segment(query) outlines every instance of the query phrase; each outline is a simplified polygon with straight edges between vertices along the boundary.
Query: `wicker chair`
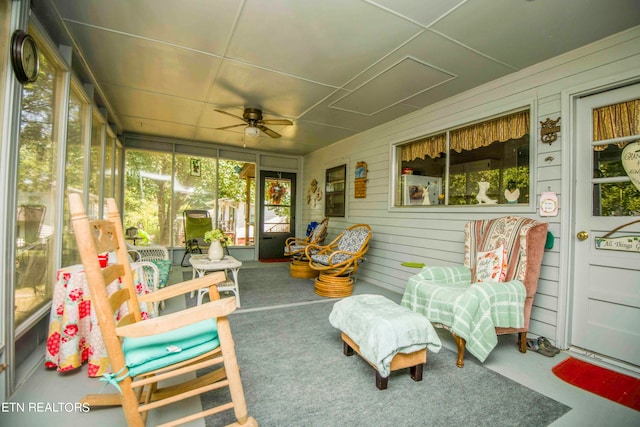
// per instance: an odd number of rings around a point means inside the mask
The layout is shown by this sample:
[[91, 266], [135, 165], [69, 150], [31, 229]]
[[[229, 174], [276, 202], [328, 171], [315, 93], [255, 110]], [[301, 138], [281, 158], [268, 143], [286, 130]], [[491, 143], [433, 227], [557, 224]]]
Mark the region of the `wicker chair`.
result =
[[[164, 407], [216, 389], [229, 387], [230, 401], [218, 405], [175, 420], [165, 425], [179, 425], [223, 411], [233, 409], [237, 421], [235, 426], [257, 426], [257, 422], [247, 414], [247, 408], [228, 317], [236, 308], [234, 298], [220, 298], [216, 285], [225, 279], [224, 272], [217, 272], [200, 278], [179, 283], [139, 297], [136, 294], [120, 217], [114, 199], [107, 199], [108, 219], [89, 221], [81, 197], [74, 193], [69, 196], [71, 217], [78, 246], [91, 295], [91, 309], [95, 310], [112, 371], [104, 379], [117, 387], [121, 393], [90, 395], [81, 400], [93, 408], [97, 406], [122, 406], [128, 426], [144, 426], [149, 411], [162, 407], [165, 414], [172, 414], [171, 410]], [[142, 321], [139, 303], [149, 303], [179, 296], [202, 287], [209, 288], [211, 302], [162, 316]], [[116, 260], [105, 268], [99, 266], [98, 253], [114, 252]], [[115, 281], [121, 282], [121, 288], [108, 296], [106, 285]], [[194, 379], [196, 370], [216, 366], [215, 370]], [[122, 306], [126, 306], [128, 313], [118, 320], [117, 314]]]
[[325, 246], [310, 243], [305, 249], [305, 255], [309, 261], [309, 267], [319, 273], [318, 277], [315, 281], [315, 292], [320, 295], [331, 297], [342, 297], [351, 295], [353, 288], [353, 275], [357, 270], [360, 264], [365, 260], [364, 256], [368, 250], [368, 246], [372, 233], [370, 226], [365, 224], [356, 224], [346, 229], [331, 242]]
[[325, 217], [313, 230], [311, 234], [304, 239], [293, 237], [288, 238], [285, 243], [285, 247], [284, 256], [292, 256], [292, 260], [305, 260], [305, 250], [307, 246], [311, 244], [322, 245], [327, 235], [329, 218]]
[[[134, 261], [144, 263], [143, 272], [149, 281], [156, 274], [148, 264], [153, 264], [158, 274], [154, 288], [155, 290], [163, 288], [167, 285], [168, 279], [171, 271], [172, 265], [167, 248], [159, 245], [133, 245], [126, 243], [128, 252], [132, 255]], [[160, 309], [165, 309], [165, 302], [154, 303], [154, 311], [157, 315]]]

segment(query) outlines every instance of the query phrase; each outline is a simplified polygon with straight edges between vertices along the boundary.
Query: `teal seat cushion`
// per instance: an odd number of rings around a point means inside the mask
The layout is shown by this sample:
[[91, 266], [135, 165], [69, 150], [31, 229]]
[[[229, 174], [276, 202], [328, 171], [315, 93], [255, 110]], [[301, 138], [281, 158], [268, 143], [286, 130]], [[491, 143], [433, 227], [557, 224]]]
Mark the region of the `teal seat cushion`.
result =
[[125, 338], [123, 344], [123, 350], [127, 367], [129, 371], [129, 376], [134, 377], [138, 375], [195, 357], [217, 348], [220, 344], [217, 329], [216, 319], [208, 319], [203, 321], [168, 332], [147, 337], [137, 338]]

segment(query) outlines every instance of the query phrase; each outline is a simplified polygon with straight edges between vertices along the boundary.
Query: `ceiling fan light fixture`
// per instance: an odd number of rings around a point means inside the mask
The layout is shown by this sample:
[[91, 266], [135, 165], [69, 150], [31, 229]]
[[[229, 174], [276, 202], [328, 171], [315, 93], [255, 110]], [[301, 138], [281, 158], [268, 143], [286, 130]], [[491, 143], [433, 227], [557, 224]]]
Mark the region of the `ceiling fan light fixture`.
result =
[[259, 136], [259, 128], [258, 128], [254, 126], [247, 126], [244, 132], [246, 136], [255, 137]]

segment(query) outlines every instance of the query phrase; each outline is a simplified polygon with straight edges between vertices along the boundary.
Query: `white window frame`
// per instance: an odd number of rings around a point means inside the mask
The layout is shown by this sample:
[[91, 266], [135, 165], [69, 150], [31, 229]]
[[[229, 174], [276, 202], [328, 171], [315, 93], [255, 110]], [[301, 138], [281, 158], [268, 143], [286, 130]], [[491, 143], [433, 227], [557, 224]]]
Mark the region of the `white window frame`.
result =
[[[412, 133], [389, 143], [389, 171], [388, 212], [426, 212], [439, 214], [449, 212], [494, 212], [498, 211], [527, 214], [535, 213], [537, 189], [537, 158], [539, 138], [537, 132], [537, 112], [535, 98], [526, 98], [526, 99], [509, 103], [492, 106], [487, 105], [473, 108], [471, 112], [467, 111], [452, 116], [444, 121], [438, 121], [438, 125], [428, 124], [418, 128]], [[486, 121], [520, 111], [528, 109], [530, 113], [529, 140], [529, 202], [525, 204], [439, 205], [423, 206], [396, 206], [396, 191], [400, 174], [399, 168], [398, 147], [422, 138], [447, 132], [447, 148], [449, 143], [448, 133], [459, 128]], [[449, 176], [449, 165], [448, 160], [445, 175]], [[445, 187], [443, 182], [443, 191], [448, 191]], [[449, 148], [445, 156], [449, 157]]]

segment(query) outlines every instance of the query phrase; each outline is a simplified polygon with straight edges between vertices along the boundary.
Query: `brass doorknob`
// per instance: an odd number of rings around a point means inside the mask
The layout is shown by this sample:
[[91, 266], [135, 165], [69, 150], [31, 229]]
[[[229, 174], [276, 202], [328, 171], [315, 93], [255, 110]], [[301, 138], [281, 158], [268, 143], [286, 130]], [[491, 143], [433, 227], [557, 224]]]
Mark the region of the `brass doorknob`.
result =
[[577, 238], [582, 241], [587, 239], [589, 235], [588, 234], [586, 231], [581, 231], [577, 233]]

